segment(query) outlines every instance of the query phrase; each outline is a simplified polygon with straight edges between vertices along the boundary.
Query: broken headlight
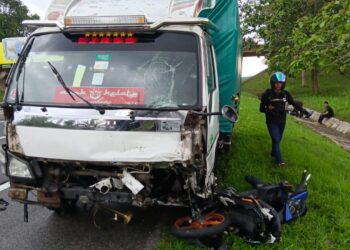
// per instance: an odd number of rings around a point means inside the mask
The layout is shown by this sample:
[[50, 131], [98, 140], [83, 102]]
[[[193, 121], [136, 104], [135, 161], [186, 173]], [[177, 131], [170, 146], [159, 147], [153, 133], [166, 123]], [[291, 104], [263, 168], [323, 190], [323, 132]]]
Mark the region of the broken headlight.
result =
[[31, 173], [29, 163], [11, 155], [9, 155], [9, 160], [8, 165], [9, 175], [12, 177], [24, 178], [28, 178], [32, 179], [33, 177]]

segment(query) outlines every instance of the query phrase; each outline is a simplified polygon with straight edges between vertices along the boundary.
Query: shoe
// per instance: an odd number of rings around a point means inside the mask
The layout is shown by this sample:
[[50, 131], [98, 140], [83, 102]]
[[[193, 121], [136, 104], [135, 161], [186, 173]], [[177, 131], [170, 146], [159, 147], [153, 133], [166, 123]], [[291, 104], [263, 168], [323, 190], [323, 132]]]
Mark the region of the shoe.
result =
[[282, 162], [278, 163], [278, 166], [281, 167], [285, 167], [286, 163], [285, 165], [285, 162]]

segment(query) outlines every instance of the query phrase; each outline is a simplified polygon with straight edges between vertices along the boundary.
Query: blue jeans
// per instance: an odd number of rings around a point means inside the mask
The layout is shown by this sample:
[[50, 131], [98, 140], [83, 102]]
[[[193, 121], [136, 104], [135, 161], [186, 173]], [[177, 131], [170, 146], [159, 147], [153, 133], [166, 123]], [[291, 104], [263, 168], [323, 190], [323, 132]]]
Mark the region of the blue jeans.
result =
[[285, 127], [285, 123], [267, 123], [267, 127], [271, 138], [272, 140], [272, 149], [271, 153], [275, 158], [276, 163], [278, 164], [282, 162], [284, 162], [283, 161], [280, 148], [280, 143], [282, 139], [283, 134]]

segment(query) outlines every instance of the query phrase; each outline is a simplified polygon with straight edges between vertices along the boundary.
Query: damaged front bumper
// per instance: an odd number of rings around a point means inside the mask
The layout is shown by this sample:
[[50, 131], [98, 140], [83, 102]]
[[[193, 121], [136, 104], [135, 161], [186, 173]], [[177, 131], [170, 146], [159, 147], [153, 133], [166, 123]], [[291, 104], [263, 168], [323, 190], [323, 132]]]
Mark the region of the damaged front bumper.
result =
[[[130, 110], [110, 110], [102, 117], [94, 111], [51, 108], [44, 113], [38, 107], [25, 107], [21, 110], [13, 112], [13, 120], [5, 123], [7, 134], [7, 144], [5, 149], [6, 173], [10, 177], [11, 187], [10, 195], [13, 199], [29, 203], [36, 203], [49, 207], [58, 207], [67, 202], [96, 203], [122, 203], [142, 207], [156, 204], [176, 206], [189, 206], [191, 197], [206, 198], [212, 195], [213, 179], [213, 164], [208, 164], [215, 154], [206, 152], [206, 119], [198, 115], [188, 114], [188, 111], [136, 111], [133, 118], [129, 118]], [[27, 199], [29, 191], [37, 191], [37, 201], [33, 202]]]
[[[58, 162], [35, 159], [20, 159], [25, 167], [23, 171], [30, 173], [29, 177], [25, 178], [21, 175], [9, 175], [11, 186], [9, 193], [10, 198], [23, 203], [32, 204], [40, 204], [47, 207], [56, 208], [69, 201], [74, 203], [79, 202], [83, 204], [98, 203], [113, 204], [111, 203], [126, 204], [141, 207], [151, 206], [156, 204], [172, 206], [188, 206], [189, 202], [189, 191], [193, 194], [202, 194], [205, 180], [205, 173], [202, 168], [197, 168], [193, 166], [184, 166], [180, 164], [163, 165], [159, 164], [126, 165], [122, 166], [93, 164], [78, 162]], [[37, 201], [28, 199], [28, 193], [36, 192]], [[11, 173], [11, 160], [6, 163], [6, 172]], [[11, 159], [19, 156], [15, 156], [10, 153], [6, 153], [6, 158]]]
[[[105, 194], [92, 190], [86, 189], [82, 187], [64, 188], [61, 189], [60, 192], [50, 193], [45, 190], [36, 189], [32, 189], [32, 187], [21, 185], [14, 185], [9, 189], [8, 196], [12, 199], [19, 202], [24, 203], [35, 205], [41, 205], [46, 206], [52, 208], [57, 208], [61, 207], [63, 199], [65, 201], [69, 200], [74, 202], [78, 201], [82, 204], [97, 203], [105, 203], [109, 204], [118, 203], [132, 204], [133, 201], [132, 194], [128, 192], [116, 191], [112, 191]], [[29, 191], [34, 191], [37, 198], [37, 200], [34, 200], [28, 197]]]

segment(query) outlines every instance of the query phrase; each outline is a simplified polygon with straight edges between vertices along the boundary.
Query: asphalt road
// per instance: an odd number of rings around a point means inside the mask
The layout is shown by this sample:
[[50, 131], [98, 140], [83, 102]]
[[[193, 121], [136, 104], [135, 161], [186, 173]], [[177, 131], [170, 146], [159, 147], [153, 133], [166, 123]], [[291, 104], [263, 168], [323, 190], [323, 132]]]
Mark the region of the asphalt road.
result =
[[[93, 222], [91, 213], [88, 211], [84, 211], [83, 207], [78, 205], [74, 211], [64, 215], [59, 215], [52, 211], [40, 206], [29, 206], [29, 223], [23, 222], [23, 205], [9, 200], [10, 204], [7, 210], [0, 212], [0, 249], [4, 250], [11, 249], [31, 250], [50, 249], [95, 249], [154, 249], [160, 240], [162, 233], [169, 229], [175, 219], [187, 214], [188, 210], [178, 208], [156, 207], [146, 209], [126, 208], [133, 212], [134, 216], [130, 224], [124, 225], [122, 221], [112, 221], [113, 215], [110, 213], [101, 211], [96, 217], [97, 224], [101, 226], [101, 229], [96, 228]], [[6, 190], [0, 192], [0, 196], [8, 200]], [[124, 207], [122, 211], [126, 211]]]

